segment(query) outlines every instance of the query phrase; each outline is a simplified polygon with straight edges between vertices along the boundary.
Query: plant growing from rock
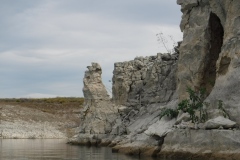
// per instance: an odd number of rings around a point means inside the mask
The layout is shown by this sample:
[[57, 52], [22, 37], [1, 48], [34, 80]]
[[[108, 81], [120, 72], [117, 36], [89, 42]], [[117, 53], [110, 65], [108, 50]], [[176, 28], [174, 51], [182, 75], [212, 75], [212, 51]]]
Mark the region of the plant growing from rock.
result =
[[[188, 86], [187, 91], [189, 95], [189, 99], [182, 100], [178, 105], [178, 108], [174, 110], [172, 109], [163, 109], [159, 116], [160, 116], [160, 120], [165, 115], [171, 118], [175, 118], [178, 114], [180, 110], [181, 111], [190, 115], [191, 120], [193, 123], [204, 122], [207, 120], [207, 112], [204, 108], [204, 104], [205, 106], [204, 100], [206, 96], [206, 90], [204, 89], [200, 89], [199, 91], [195, 91], [189, 87]], [[196, 113], [199, 112], [199, 114]]]
[[[186, 112], [189, 113], [191, 119], [193, 123], [201, 122], [205, 122], [207, 119], [207, 111], [203, 108], [205, 104], [204, 101], [204, 100], [206, 96], [206, 89], [202, 88], [198, 91], [195, 91], [189, 87], [188, 86], [187, 91], [189, 95], [189, 99], [182, 100], [179, 104], [177, 110], [180, 110], [186, 113]], [[199, 114], [195, 114], [198, 112], [199, 112]]]
[[179, 111], [177, 110], [167, 108], [163, 108], [161, 113], [159, 115], [160, 120], [162, 117], [166, 116], [172, 119], [172, 118], [176, 118], [178, 115]]
[[225, 118], [231, 119], [230, 118], [230, 117], [226, 110], [223, 106], [223, 101], [222, 100], [218, 100], [218, 108], [221, 112], [224, 117]]
[[[174, 49], [177, 45], [176, 41], [174, 40], [173, 36], [170, 35], [166, 36], [160, 31], [160, 32], [156, 34], [157, 40], [161, 47], [162, 46], [163, 46], [167, 52], [168, 53], [174, 53]], [[173, 49], [169, 49], [169, 44], [173, 43], [171, 44], [173, 44]]]

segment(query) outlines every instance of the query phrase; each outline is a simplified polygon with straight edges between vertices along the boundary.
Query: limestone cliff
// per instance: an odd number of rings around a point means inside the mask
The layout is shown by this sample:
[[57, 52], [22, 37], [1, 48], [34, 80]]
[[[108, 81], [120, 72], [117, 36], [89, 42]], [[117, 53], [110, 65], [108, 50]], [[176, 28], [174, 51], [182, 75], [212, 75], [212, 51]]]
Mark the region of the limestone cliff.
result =
[[[81, 115], [81, 121], [79, 133], [70, 142], [84, 144], [96, 144], [96, 142], [101, 142], [101, 144], [118, 144], [115, 148], [119, 150], [123, 147], [123, 152], [127, 148], [141, 145], [142, 150], [149, 149], [148, 154], [154, 154], [161, 146], [164, 136], [171, 131], [175, 120], [170, 121], [163, 119], [159, 121], [159, 116], [162, 108], [172, 108], [176, 107], [177, 100], [177, 96], [175, 96], [176, 88], [176, 73], [178, 53], [172, 54], [159, 54], [157, 56], [145, 57], [139, 57], [132, 61], [121, 63], [116, 63], [115, 66], [113, 80], [113, 102], [111, 101], [103, 84], [102, 85], [101, 75], [102, 71], [100, 66], [96, 63], [92, 63], [92, 66], [87, 67], [88, 69], [85, 73], [83, 90], [85, 98], [85, 103]], [[129, 145], [132, 139], [136, 139], [136, 143]]]
[[[209, 113], [209, 118], [214, 118], [205, 123], [205, 125], [219, 118], [217, 109], [219, 106], [219, 100], [223, 101], [223, 105], [231, 120], [235, 121], [239, 127], [240, 120], [239, 115], [240, 109], [239, 105], [240, 89], [239, 82], [240, 72], [239, 63], [240, 65], [239, 50], [240, 44], [239, 29], [240, 23], [239, 19], [240, 15], [240, 1], [234, 0], [176, 0], [181, 7], [183, 14], [180, 27], [183, 32], [183, 41], [180, 47], [180, 51], [177, 76], [178, 80], [178, 89], [179, 101], [187, 97], [186, 87], [190, 87], [195, 89], [206, 88], [208, 96], [204, 102], [208, 102], [207, 109]], [[219, 130], [182, 130], [176, 129], [166, 135], [161, 154], [166, 154], [172, 156], [186, 156], [193, 157], [202, 156], [228, 159], [238, 159], [239, 153], [239, 148], [237, 147], [240, 143], [238, 137], [240, 133], [238, 129], [230, 130], [222, 130], [224, 125], [223, 120], [218, 127], [211, 127]]]
[[134, 60], [126, 62], [121, 62], [115, 63], [114, 67], [113, 76], [112, 83], [113, 81], [113, 101], [117, 104], [125, 105], [130, 106], [134, 106], [138, 105], [139, 106], [143, 105], [145, 106], [149, 104], [158, 103], [168, 102], [171, 100], [174, 93], [176, 89], [176, 74], [178, 54], [177, 53], [173, 54], [162, 54], [160, 53], [156, 56], [142, 57], [136, 57]]
[[180, 48], [180, 53], [178, 65], [178, 93], [180, 100], [186, 98], [186, 85], [196, 89], [203, 87], [207, 89], [209, 95], [208, 100], [210, 103], [212, 108], [217, 108], [217, 100], [222, 100], [227, 110], [230, 114], [232, 119], [240, 123], [240, 117], [238, 116], [240, 113], [239, 101], [240, 93], [239, 79], [240, 75], [240, 60], [239, 56], [240, 44], [240, 32], [239, 28], [240, 24], [240, 1], [236, 0], [222, 0], [218, 1], [212, 0], [178, 0], [177, 3], [181, 5], [181, 10], [183, 13], [181, 24], [181, 29], [184, 33], [183, 37], [183, 41]]
[[[240, 48], [240, 1], [236, 0], [177, 0], [183, 14], [180, 27], [183, 32], [183, 41], [180, 46], [179, 53], [171, 54], [157, 54], [157, 56], [143, 57], [138, 57], [131, 61], [115, 63], [113, 74], [113, 88], [112, 86], [113, 97], [111, 102], [101, 81], [101, 67], [94, 63], [85, 74], [84, 83], [84, 94], [86, 101], [82, 122], [83, 122], [81, 133], [93, 135], [73, 140], [73, 142], [79, 142], [83, 138], [90, 143], [95, 143], [98, 139], [100, 144], [112, 146], [114, 151], [120, 151], [128, 154], [158, 156], [171, 156], [171, 155], [192, 157], [197, 156], [206, 156], [226, 158], [233, 158], [238, 157], [240, 151], [238, 147], [240, 144], [239, 136], [240, 112], [240, 88], [239, 84], [240, 70], [239, 66], [240, 62], [239, 54]], [[180, 113], [177, 118], [164, 117], [160, 120], [158, 116], [162, 113], [164, 108], [173, 109], [177, 108], [179, 102], [188, 97], [186, 90], [188, 86], [197, 91], [201, 88], [206, 88], [207, 92], [205, 101], [209, 104], [205, 106], [209, 115], [208, 120], [204, 123], [192, 123], [187, 113]], [[219, 116], [218, 103], [220, 100], [224, 108], [230, 118]]]

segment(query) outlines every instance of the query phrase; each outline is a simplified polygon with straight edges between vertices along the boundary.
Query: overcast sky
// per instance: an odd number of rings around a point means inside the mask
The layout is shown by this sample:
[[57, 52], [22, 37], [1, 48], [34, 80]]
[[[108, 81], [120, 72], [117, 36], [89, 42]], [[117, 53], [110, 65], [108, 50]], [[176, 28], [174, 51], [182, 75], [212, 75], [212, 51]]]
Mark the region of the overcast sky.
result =
[[[166, 37], [171, 34], [176, 42], [182, 39], [182, 34], [179, 27], [181, 17], [180, 6], [176, 5], [176, 0], [0, 0], [0, 76], [0, 98], [23, 97], [45, 97], [64, 96], [79, 97], [83, 96], [82, 90], [83, 86], [82, 80], [87, 66], [93, 62], [97, 62], [102, 66], [103, 72], [103, 80], [107, 88], [111, 89], [111, 81], [114, 62], [118, 62], [131, 60], [138, 56], [146, 56], [155, 55], [159, 52], [167, 52], [157, 41], [156, 33], [162, 32]], [[172, 45], [172, 42], [168, 40], [169, 49]]]

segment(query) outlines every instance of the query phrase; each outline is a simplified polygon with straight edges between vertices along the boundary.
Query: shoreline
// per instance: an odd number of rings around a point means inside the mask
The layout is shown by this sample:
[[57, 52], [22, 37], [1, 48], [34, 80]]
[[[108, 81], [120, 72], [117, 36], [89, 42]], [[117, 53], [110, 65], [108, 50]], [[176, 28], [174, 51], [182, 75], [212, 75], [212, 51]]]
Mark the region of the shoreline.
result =
[[[53, 101], [49, 107], [49, 102], [41, 103], [45, 100], [26, 100], [20, 104], [10, 104], [14, 102], [5, 102], [5, 104], [0, 104], [1, 109], [0, 116], [0, 138], [7, 139], [66, 139], [74, 135], [75, 131], [78, 126], [78, 116], [77, 114], [79, 109], [74, 106], [69, 108], [64, 104], [58, 108], [60, 110], [53, 110], [54, 107], [57, 108], [59, 104], [55, 99], [48, 99], [49, 101]], [[38, 101], [42, 102], [39, 104], [38, 103]]]
[[[123, 136], [120, 136], [115, 137], [110, 135], [85, 135], [78, 139], [75, 136], [75, 139], [69, 139], [68, 144], [75, 145], [94, 147], [108, 147], [112, 148], [112, 152], [115, 152], [132, 156], [145, 157], [151, 157], [155, 159], [177, 159], [181, 158], [188, 159], [204, 159], [213, 160], [217, 159], [226, 160], [230, 158], [232, 160], [237, 159], [240, 155], [240, 150], [238, 147], [240, 143], [238, 136], [240, 132], [240, 130], [197, 130], [181, 129], [177, 129], [165, 136], [163, 144], [161, 145], [150, 145], [140, 141], [128, 142], [123, 140], [127, 138]], [[190, 137], [194, 138], [188, 141], [185, 139]], [[199, 137], [199, 132], [204, 136]], [[212, 136], [215, 137], [215, 141], [212, 140]], [[180, 132], [185, 134], [179, 134]], [[228, 143], [224, 142], [228, 141]]]

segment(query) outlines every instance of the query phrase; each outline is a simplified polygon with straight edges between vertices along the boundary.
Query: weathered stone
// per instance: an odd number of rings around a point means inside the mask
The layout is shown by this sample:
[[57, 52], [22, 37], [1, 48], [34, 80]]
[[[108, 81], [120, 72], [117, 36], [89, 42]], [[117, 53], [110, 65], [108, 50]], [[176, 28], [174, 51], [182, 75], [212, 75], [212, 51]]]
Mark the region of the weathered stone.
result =
[[144, 156], [157, 156], [157, 153], [159, 153], [161, 144], [162, 144], [163, 140], [163, 139], [157, 136], [149, 136], [142, 134], [136, 137], [135, 141], [131, 143], [119, 144], [113, 147], [113, 151], [116, 151], [122, 153], [126, 153], [124, 154], [139, 156], [139, 155]]
[[87, 68], [89, 69], [85, 72], [85, 76], [83, 80], [84, 84], [84, 86], [83, 91], [86, 102], [85, 100], [86, 103], [91, 103], [92, 100], [110, 100], [110, 98], [106, 90], [104, 85], [103, 85], [101, 77], [102, 71], [102, 70], [99, 64], [97, 63], [92, 63], [92, 66], [88, 66]]
[[177, 119], [175, 123], [176, 125], [181, 123], [182, 122], [186, 122], [191, 120], [190, 115], [187, 113], [181, 113], [183, 114], [179, 114], [179, 117], [178, 115]]
[[236, 122], [234, 122], [228, 119], [221, 116], [217, 117], [213, 119], [211, 119], [206, 122], [205, 123], [205, 128], [208, 129], [218, 129], [219, 127], [223, 127], [224, 129], [235, 128], [236, 126]]
[[[101, 71], [99, 65], [95, 64], [89, 67], [89, 71], [86, 72], [86, 86], [84, 90], [86, 98], [86, 105], [83, 110], [83, 118], [82, 133], [95, 134], [106, 133], [110, 137], [111, 141], [105, 140], [111, 147], [115, 146], [113, 150], [129, 154], [137, 155], [183, 155], [181, 156], [194, 155], [214, 156], [230, 155], [239, 153], [239, 130], [224, 130], [236, 127], [240, 122], [240, 99], [240, 85], [239, 81], [240, 73], [240, 56], [239, 52], [240, 48], [240, 2], [236, 0], [222, 0], [218, 1], [210, 0], [176, 0], [181, 6], [183, 14], [180, 27], [184, 34], [182, 43], [179, 43], [180, 48], [175, 48], [176, 53], [172, 55], [158, 53], [157, 56], [141, 57], [137, 57], [132, 61], [117, 63], [114, 64], [113, 79], [113, 102], [117, 105], [121, 105], [118, 110], [115, 110], [109, 99], [100, 79]], [[203, 123], [193, 123], [189, 121], [190, 117], [186, 114], [179, 115], [177, 119], [170, 120], [158, 119], [162, 108], [167, 108], [176, 109], [178, 101], [188, 98], [187, 86], [197, 91], [201, 88], [206, 88], [207, 92], [206, 107], [209, 118], [226, 114], [235, 122], [219, 117], [207, 121], [204, 127]], [[97, 138], [83, 141], [85, 142], [97, 144]], [[201, 116], [201, 111], [195, 111], [196, 116]], [[218, 111], [222, 107], [222, 114]], [[216, 104], [221, 100], [222, 104]], [[162, 145], [162, 151], [158, 153]], [[118, 115], [114, 114], [118, 111]]]
[[[187, 86], [197, 90], [200, 88], [206, 88], [208, 96], [207, 100], [210, 104], [210, 108], [217, 108], [216, 101], [222, 100], [225, 105], [226, 109], [233, 120], [240, 124], [240, 116], [239, 118], [240, 110], [239, 106], [240, 88], [239, 82], [240, 72], [240, 60], [239, 56], [240, 42], [239, 32], [240, 22], [240, 1], [229, 1], [199, 0], [199, 5], [196, 6], [196, 1], [188, 0], [183, 1], [179, 0], [178, 4], [182, 5], [183, 11], [182, 9], [183, 15], [181, 25], [184, 34], [183, 37], [183, 41], [180, 47], [180, 54], [178, 64], [178, 94], [180, 100], [187, 98], [186, 88]], [[193, 7], [185, 7], [187, 6], [195, 6]]]
[[181, 10], [183, 11], [186, 10], [190, 10], [194, 7], [198, 6], [198, 0], [179, 0], [176, 2], [182, 6]]
[[196, 156], [212, 158], [228, 159], [233, 156], [235, 160], [239, 152], [240, 139], [239, 137], [240, 131], [226, 130], [197, 130], [177, 129], [169, 133], [168, 133], [164, 140], [164, 143], [160, 152], [158, 156], [165, 157], [179, 158], [180, 154], [183, 157], [188, 158]]
[[[176, 89], [176, 67], [177, 69], [176, 61], [179, 54], [170, 55], [172, 54], [166, 54], [158, 53], [157, 56], [145, 57], [137, 57], [132, 63], [128, 62], [124, 62], [121, 69], [119, 69], [119, 63], [115, 64], [113, 79], [113, 101], [117, 104], [124, 105], [128, 104], [135, 105], [139, 106], [144, 105], [151, 103], [155, 103], [168, 102], [172, 97]], [[121, 75], [121, 78], [118, 76]]]
[[172, 126], [174, 125], [175, 121], [175, 119], [170, 120], [166, 120], [162, 119], [157, 122], [151, 125], [144, 133], [150, 136], [156, 135], [160, 137], [165, 137], [167, 134], [168, 133], [171, 131], [172, 131]]
[[101, 77], [102, 71], [100, 65], [97, 63], [92, 63], [92, 66], [88, 66], [88, 71], [85, 72], [84, 82], [84, 86], [83, 91], [85, 100], [84, 107], [81, 113], [81, 117], [80, 132], [86, 134], [101, 134], [110, 133], [117, 117], [117, 108], [111, 103], [109, 95], [108, 95], [104, 85], [103, 85]]

